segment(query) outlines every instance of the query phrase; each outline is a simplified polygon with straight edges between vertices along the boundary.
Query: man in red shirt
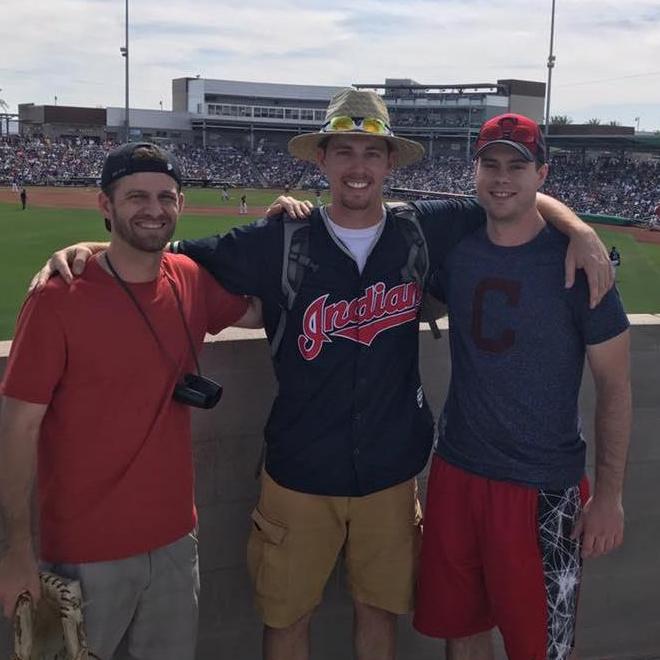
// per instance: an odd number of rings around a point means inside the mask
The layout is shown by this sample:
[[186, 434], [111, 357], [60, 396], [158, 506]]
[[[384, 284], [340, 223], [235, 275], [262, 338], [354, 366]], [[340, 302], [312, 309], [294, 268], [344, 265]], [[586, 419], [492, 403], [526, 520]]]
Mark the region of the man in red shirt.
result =
[[190, 660], [194, 657], [199, 583], [190, 424], [190, 392], [182, 391], [183, 377], [194, 371], [205, 332], [217, 333], [228, 325], [256, 325], [259, 315], [243, 298], [227, 293], [201, 268], [184, 256], [162, 253], [173, 234], [183, 206], [180, 168], [170, 154], [147, 142], [123, 145], [109, 154], [104, 165], [99, 205], [112, 236], [109, 246], [71, 286], [59, 278], [52, 279], [45, 288], [29, 296], [21, 311], [1, 391], [3, 397], [0, 424], [0, 508], [4, 516], [9, 546], [0, 563], [0, 604], [10, 617], [18, 594], [26, 590], [39, 599], [38, 565], [30, 532], [30, 496], [36, 463], [39, 491], [40, 559], [44, 568], [81, 582], [87, 635], [91, 650], [103, 660], [109, 660], [125, 635], [132, 656], [144, 660]]

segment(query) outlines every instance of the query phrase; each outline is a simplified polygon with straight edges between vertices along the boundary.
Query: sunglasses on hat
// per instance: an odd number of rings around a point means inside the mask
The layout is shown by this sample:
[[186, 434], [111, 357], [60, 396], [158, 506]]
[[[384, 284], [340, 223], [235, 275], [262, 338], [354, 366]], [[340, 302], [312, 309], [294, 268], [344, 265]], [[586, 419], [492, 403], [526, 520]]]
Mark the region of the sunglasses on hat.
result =
[[321, 132], [325, 133], [336, 132], [359, 131], [374, 135], [383, 135], [388, 136], [392, 135], [392, 130], [387, 124], [380, 119], [374, 117], [356, 118], [348, 116], [335, 116], [327, 122], [321, 127]]
[[527, 160], [542, 163], [546, 163], [545, 142], [543, 136], [537, 123], [525, 116], [509, 113], [492, 118], [483, 124], [475, 143], [475, 158], [477, 158], [485, 148], [494, 143], [505, 143], [517, 149]]

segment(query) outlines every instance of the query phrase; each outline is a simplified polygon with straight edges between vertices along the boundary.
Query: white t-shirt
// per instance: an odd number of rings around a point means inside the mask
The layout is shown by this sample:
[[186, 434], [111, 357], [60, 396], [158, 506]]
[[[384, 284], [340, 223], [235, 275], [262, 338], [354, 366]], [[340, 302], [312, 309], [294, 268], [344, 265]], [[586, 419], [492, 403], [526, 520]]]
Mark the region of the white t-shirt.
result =
[[324, 206], [321, 211], [327, 221], [327, 224], [335, 235], [348, 250], [356, 261], [360, 273], [362, 273], [368, 257], [373, 247], [377, 241], [383, 228], [386, 215], [384, 210], [382, 219], [374, 225], [364, 228], [356, 229], [343, 227], [333, 222], [327, 213]]

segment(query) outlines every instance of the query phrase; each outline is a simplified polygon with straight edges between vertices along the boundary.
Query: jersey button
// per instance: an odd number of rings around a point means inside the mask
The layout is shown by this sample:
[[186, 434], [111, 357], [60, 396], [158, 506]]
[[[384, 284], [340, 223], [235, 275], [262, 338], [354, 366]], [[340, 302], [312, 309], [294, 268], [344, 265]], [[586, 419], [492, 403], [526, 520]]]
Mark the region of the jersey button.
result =
[[360, 450], [359, 448], [355, 448], [353, 452], [355, 456], [359, 456], [360, 452]]

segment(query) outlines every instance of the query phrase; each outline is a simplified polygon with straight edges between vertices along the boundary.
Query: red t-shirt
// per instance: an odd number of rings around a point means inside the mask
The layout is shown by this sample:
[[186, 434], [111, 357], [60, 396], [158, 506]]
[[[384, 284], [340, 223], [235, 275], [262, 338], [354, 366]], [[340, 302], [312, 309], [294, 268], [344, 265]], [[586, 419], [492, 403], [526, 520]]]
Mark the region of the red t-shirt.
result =
[[185, 256], [166, 254], [157, 281], [128, 285], [146, 313], [170, 358], [165, 356], [126, 292], [94, 259], [69, 287], [59, 278], [53, 278], [42, 291], [29, 297], [22, 308], [0, 392], [11, 398], [48, 405], [41, 429], [38, 458], [41, 558], [50, 562], [83, 562], [119, 559], [166, 545], [190, 531], [196, 523], [193, 495], [193, 468], [189, 408], [172, 400], [173, 388], [180, 375], [195, 368], [178, 306], [166, 274], [174, 280], [197, 351], [201, 348], [205, 332], [215, 333], [239, 319], [247, 309], [246, 301], [225, 291], [203, 270]]

